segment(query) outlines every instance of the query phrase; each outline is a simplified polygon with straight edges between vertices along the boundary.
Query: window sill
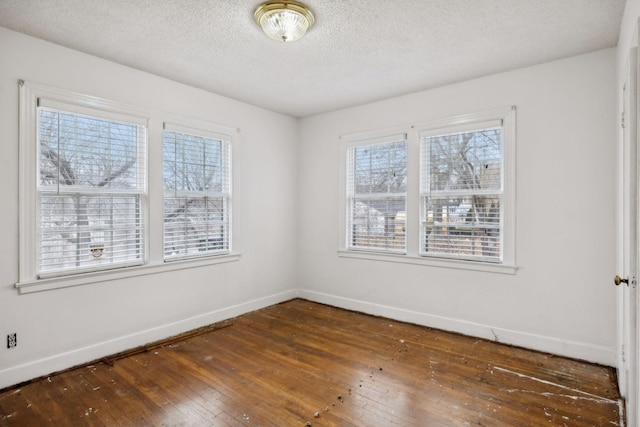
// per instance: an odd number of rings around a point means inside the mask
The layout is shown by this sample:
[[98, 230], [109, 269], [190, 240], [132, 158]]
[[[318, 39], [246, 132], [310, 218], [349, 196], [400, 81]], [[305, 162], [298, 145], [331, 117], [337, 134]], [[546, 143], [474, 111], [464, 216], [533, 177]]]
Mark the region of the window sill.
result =
[[94, 272], [48, 278], [23, 281], [14, 284], [19, 294], [24, 294], [89, 284], [129, 278], [146, 275], [155, 274], [178, 270], [202, 267], [218, 264], [238, 261], [242, 254], [229, 254], [206, 258], [199, 258], [180, 260], [174, 260], [170, 262], [164, 262], [157, 264], [146, 265]]
[[459, 260], [449, 259], [438, 259], [419, 256], [404, 255], [398, 254], [384, 254], [360, 251], [338, 250], [338, 256], [342, 258], [348, 258], [377, 261], [401, 263], [436, 267], [479, 271], [504, 274], [515, 274], [517, 270], [517, 266], [513, 265], [484, 263], [482, 262]]

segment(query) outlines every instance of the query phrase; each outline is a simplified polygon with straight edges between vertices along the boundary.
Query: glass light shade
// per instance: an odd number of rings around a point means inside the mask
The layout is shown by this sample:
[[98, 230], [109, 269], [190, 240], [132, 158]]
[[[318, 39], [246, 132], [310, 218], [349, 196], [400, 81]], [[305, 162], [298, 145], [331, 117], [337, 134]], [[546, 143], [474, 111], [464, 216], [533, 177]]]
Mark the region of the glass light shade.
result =
[[291, 1], [283, 1], [279, 2], [268, 2], [261, 5], [256, 11], [254, 15], [255, 20], [269, 37], [277, 41], [287, 42], [297, 40], [303, 36], [306, 32], [314, 23], [314, 18], [310, 11], [303, 5], [299, 3]]

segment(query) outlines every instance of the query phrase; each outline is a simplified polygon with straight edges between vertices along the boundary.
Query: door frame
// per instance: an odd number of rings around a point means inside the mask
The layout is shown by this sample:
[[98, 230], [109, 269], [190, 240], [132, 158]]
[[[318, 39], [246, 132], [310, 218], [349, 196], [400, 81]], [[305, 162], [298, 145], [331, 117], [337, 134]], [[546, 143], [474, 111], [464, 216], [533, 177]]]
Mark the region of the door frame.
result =
[[618, 217], [622, 222], [618, 229], [620, 240], [620, 258], [617, 266], [621, 275], [627, 282], [620, 285], [617, 291], [618, 313], [617, 317], [618, 339], [618, 378], [621, 395], [626, 399], [626, 411], [627, 425], [638, 425], [638, 394], [640, 390], [640, 371], [639, 358], [638, 320], [639, 305], [637, 287], [637, 281], [639, 264], [638, 255], [639, 238], [638, 234], [639, 212], [638, 190], [639, 186], [638, 165], [638, 113], [640, 109], [638, 105], [638, 68], [638, 47], [630, 49], [625, 70], [621, 101], [621, 146], [619, 170], [621, 175], [618, 179], [621, 213]]

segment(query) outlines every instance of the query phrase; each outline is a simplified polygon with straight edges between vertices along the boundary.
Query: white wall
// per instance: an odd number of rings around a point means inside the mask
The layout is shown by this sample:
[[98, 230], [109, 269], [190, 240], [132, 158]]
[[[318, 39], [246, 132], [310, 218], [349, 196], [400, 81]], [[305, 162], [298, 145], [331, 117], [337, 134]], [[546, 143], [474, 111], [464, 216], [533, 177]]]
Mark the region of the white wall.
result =
[[[301, 125], [299, 204], [299, 236], [298, 279], [301, 296], [322, 302], [492, 339], [497, 336], [500, 341], [614, 366], [616, 361], [615, 287], [611, 285], [615, 264], [615, 184], [616, 50], [608, 50], [505, 73], [345, 110], [303, 119]], [[516, 261], [520, 269], [513, 275], [343, 258], [338, 258], [339, 189], [338, 176], [339, 136], [486, 110], [511, 105], [517, 105]]]
[[[296, 210], [297, 142], [297, 123], [295, 119], [231, 100], [0, 28], [0, 192], [3, 201], [0, 207], [0, 380], [0, 388], [142, 344], [277, 302], [295, 297]], [[39, 83], [150, 109], [241, 128], [233, 154], [236, 169], [235, 228], [240, 239], [236, 247], [242, 256], [237, 262], [24, 295], [18, 295], [14, 287], [18, 274], [18, 79]], [[9, 351], [4, 344], [4, 337], [11, 332], [18, 333], [18, 346]]]

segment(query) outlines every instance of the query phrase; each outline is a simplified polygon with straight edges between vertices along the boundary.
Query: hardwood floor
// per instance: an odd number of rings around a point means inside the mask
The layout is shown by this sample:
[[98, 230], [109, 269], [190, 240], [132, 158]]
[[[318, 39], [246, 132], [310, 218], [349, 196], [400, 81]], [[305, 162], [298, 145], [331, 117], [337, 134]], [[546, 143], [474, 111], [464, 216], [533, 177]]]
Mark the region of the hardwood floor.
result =
[[613, 369], [386, 319], [351, 312], [302, 300], [293, 300], [233, 319], [218, 329], [115, 360], [112, 365], [101, 362], [62, 373], [0, 393], [0, 426], [80, 426], [301, 426], [619, 426], [623, 425], [622, 406]]

